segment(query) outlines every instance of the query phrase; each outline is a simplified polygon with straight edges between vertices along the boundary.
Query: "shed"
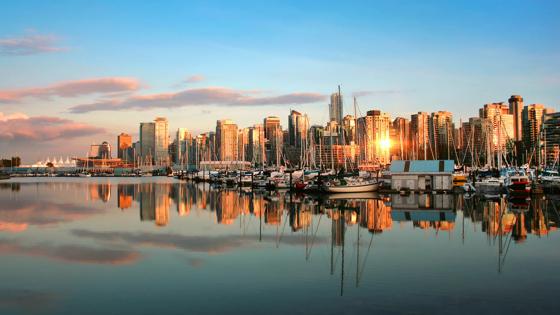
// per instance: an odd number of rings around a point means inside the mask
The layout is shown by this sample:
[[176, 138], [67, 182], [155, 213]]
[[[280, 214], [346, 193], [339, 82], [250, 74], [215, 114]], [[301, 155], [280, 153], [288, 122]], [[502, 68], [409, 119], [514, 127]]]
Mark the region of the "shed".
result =
[[396, 160], [391, 163], [390, 169], [391, 175], [391, 189], [396, 190], [409, 189], [415, 191], [452, 191], [453, 183], [454, 160]]

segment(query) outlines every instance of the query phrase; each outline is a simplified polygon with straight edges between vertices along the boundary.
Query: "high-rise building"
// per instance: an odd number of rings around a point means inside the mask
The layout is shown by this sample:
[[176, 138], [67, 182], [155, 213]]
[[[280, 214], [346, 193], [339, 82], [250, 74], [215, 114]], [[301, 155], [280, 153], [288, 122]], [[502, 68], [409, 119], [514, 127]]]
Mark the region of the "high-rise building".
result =
[[144, 122], [140, 124], [140, 155], [142, 163], [147, 163], [152, 164], [155, 156], [155, 122]]
[[560, 111], [555, 113], [549, 113], [545, 114], [544, 118], [543, 127], [543, 149], [544, 153], [545, 161], [547, 165], [560, 165]]
[[249, 142], [246, 159], [247, 161], [251, 161], [254, 165], [260, 166], [264, 165], [266, 161], [265, 148], [265, 137], [264, 128], [262, 124], [257, 124], [249, 128], [249, 137], [248, 142]]
[[347, 115], [343, 117], [342, 127], [344, 134], [344, 142], [347, 144], [352, 144], [356, 142], [356, 121], [353, 115]]
[[216, 141], [217, 156], [219, 161], [233, 161], [237, 160], [238, 156], [238, 129], [237, 125], [227, 118], [226, 120], [219, 120], [217, 121], [215, 137]]
[[359, 118], [357, 122], [357, 137], [361, 155], [360, 160], [366, 164], [386, 164], [390, 162], [390, 129], [391, 123], [389, 115], [378, 110], [370, 110], [365, 117]]
[[523, 98], [519, 95], [513, 95], [508, 99], [509, 107], [509, 112], [513, 117], [513, 139], [516, 141], [523, 141], [522, 133], [523, 125], [522, 120], [523, 102]]
[[522, 113], [523, 130], [522, 133], [523, 137], [523, 141], [527, 150], [529, 150], [529, 154], [538, 146], [539, 142], [539, 135], [542, 126], [544, 114], [548, 113], [552, 113], [552, 110], [547, 109], [544, 104], [531, 104], [524, 107]]
[[177, 146], [176, 150], [175, 161], [174, 159], [175, 164], [183, 165], [187, 165], [190, 163], [189, 158], [189, 153], [192, 136], [190, 132], [189, 132], [187, 128], [178, 128], [175, 141]]
[[238, 130], [238, 155], [237, 160], [242, 161], [251, 161], [251, 157], [248, 151], [249, 151], [249, 137], [250, 129], [248, 128], [243, 128]]
[[392, 148], [392, 154], [397, 156], [401, 159], [410, 159], [412, 155], [410, 151], [410, 122], [408, 119], [401, 117], [397, 117], [392, 124], [392, 128], [393, 132], [391, 141], [393, 145]]
[[430, 115], [426, 112], [419, 112], [416, 114], [411, 115], [411, 122], [410, 124], [412, 156], [413, 159], [423, 160], [432, 159], [434, 155], [433, 154], [433, 149], [431, 148], [429, 132], [430, 120]]
[[281, 158], [282, 138], [283, 134], [281, 125], [280, 124], [280, 118], [275, 116], [269, 116], [264, 119], [264, 134], [266, 145], [265, 144], [266, 152], [266, 160], [269, 165], [279, 165]]
[[491, 126], [491, 133], [490, 137], [492, 144], [493, 150], [506, 150], [507, 148], [508, 141], [514, 139], [515, 130], [514, 129], [514, 115], [510, 114], [510, 107], [503, 103], [493, 103], [489, 104], [485, 104], [479, 111], [480, 117], [487, 119]]
[[123, 133], [121, 133], [117, 138], [118, 156], [118, 158], [122, 159], [123, 161], [130, 162], [133, 160], [132, 151], [132, 138], [129, 134]]
[[338, 92], [336, 93], [331, 94], [329, 108], [329, 113], [330, 121], [335, 121], [340, 125], [342, 125], [343, 113], [343, 101], [339, 85]]
[[292, 110], [288, 118], [288, 123], [289, 143], [291, 146], [300, 147], [306, 147], [308, 128], [309, 130], [309, 121], [307, 115], [294, 110]]
[[166, 118], [162, 117], [158, 117], [154, 120], [155, 124], [155, 141], [154, 139], [155, 156], [154, 156], [156, 164], [161, 165], [167, 165], [169, 162], [169, 152], [168, 148], [169, 144], [169, 137], [168, 122]]
[[430, 144], [434, 154], [434, 159], [452, 159], [455, 157], [453, 149], [454, 148], [453, 139], [454, 125], [452, 119], [452, 113], [445, 111], [440, 111], [431, 113], [429, 128]]

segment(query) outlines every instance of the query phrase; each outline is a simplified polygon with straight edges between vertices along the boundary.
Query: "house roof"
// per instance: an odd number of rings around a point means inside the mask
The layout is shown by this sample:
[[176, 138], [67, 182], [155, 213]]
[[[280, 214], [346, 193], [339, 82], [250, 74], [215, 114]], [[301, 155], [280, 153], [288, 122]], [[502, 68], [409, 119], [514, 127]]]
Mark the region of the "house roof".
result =
[[454, 169], [454, 160], [396, 160], [391, 162], [390, 171], [392, 174], [397, 173], [453, 173]]

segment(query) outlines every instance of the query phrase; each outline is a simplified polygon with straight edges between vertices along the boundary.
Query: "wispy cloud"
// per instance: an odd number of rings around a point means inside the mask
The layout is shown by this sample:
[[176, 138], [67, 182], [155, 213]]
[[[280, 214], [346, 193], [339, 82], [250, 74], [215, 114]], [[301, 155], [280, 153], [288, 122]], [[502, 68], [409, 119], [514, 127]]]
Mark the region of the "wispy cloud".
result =
[[396, 90], [359, 90], [361, 91], [356, 91], [352, 93], [352, 96], [355, 97], [360, 97], [374, 95], [383, 95], [398, 94], [402, 93], [402, 91]]
[[96, 111], [142, 110], [158, 108], [175, 108], [187, 106], [214, 105], [221, 106], [243, 106], [266, 105], [303, 104], [320, 102], [326, 99], [324, 95], [317, 93], [294, 93], [272, 96], [260, 96], [261, 92], [257, 91], [250, 91], [238, 90], [222, 87], [208, 87], [200, 88], [186, 89], [180, 92], [132, 96], [123, 100], [102, 101], [94, 103], [73, 106], [68, 110], [72, 113], [84, 113]]
[[32, 142], [37, 141], [41, 142], [46, 141], [62, 139], [67, 139], [103, 133], [104, 129], [62, 118], [45, 116], [29, 117], [25, 114], [19, 113], [16, 115], [5, 115], [0, 112], [0, 141], [18, 142], [19, 141], [28, 141]]
[[18, 56], [46, 53], [57, 52], [67, 50], [66, 47], [59, 46], [60, 39], [54, 35], [28, 34], [20, 37], [2, 38], [0, 40], [0, 55], [11, 55]]
[[93, 78], [80, 80], [60, 82], [48, 86], [40, 87], [35, 87], [7, 90], [0, 90], [0, 102], [18, 102], [23, 99], [28, 97], [43, 98], [48, 98], [53, 96], [66, 97], [75, 97], [84, 95], [97, 94], [120, 93], [134, 91], [140, 88], [140, 83], [136, 78], [120, 77], [107, 77], [103, 78]]
[[187, 78], [184, 82], [188, 84], [201, 82], [205, 80], [206, 79], [205, 76], [198, 74], [194, 75], [193, 75]]

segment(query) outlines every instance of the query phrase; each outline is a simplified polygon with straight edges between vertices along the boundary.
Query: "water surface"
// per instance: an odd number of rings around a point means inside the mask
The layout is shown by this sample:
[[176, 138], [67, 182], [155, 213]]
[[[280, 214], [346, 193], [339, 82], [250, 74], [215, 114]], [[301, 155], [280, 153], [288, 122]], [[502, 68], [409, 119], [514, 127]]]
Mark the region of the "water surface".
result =
[[510, 202], [505, 198], [489, 200], [452, 195], [379, 196], [375, 194], [350, 196], [346, 199], [318, 198], [281, 192], [260, 192], [214, 189], [207, 184], [194, 184], [154, 177], [150, 178], [34, 178], [14, 179], [0, 182], [0, 314], [211, 314], [215, 313], [278, 314], [411, 313], [480, 313], [555, 312], [559, 306], [560, 260], [559, 203], [551, 197]]

